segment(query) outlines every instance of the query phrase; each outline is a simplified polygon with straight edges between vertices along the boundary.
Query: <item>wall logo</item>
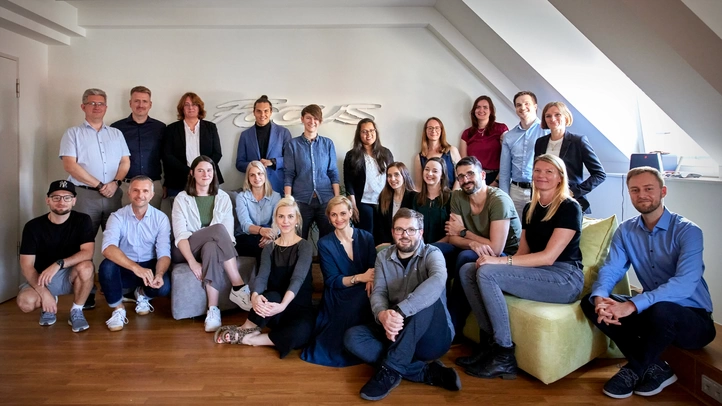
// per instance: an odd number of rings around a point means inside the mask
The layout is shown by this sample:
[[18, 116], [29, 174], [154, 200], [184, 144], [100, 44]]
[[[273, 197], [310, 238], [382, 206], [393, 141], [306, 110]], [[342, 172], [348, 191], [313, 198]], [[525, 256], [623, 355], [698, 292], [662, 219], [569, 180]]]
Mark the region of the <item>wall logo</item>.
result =
[[[355, 125], [363, 118], [376, 119], [368, 110], [381, 109], [381, 104], [368, 104], [358, 103], [356, 104], [346, 104], [327, 108], [323, 105], [318, 105], [323, 109], [324, 123], [335, 122], [348, 125]], [[255, 121], [253, 114], [253, 104], [256, 99], [243, 99], [226, 102], [215, 107], [223, 111], [216, 112], [212, 121], [217, 124], [231, 117], [233, 125], [242, 128], [248, 128], [254, 125]], [[302, 124], [300, 114], [305, 105], [295, 105], [287, 104], [287, 99], [269, 99], [273, 105], [272, 119], [276, 124], [286, 126]]]

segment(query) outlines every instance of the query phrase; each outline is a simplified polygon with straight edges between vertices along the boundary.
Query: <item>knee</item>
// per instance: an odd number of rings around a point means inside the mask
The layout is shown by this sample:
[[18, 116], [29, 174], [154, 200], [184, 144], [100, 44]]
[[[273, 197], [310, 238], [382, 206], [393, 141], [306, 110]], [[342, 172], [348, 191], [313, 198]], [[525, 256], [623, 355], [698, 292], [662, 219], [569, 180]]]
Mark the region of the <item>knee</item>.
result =
[[358, 354], [355, 350], [358, 342], [358, 338], [360, 335], [360, 330], [363, 326], [356, 326], [348, 329], [346, 331], [343, 338], [344, 347], [350, 352], [354, 354]]
[[652, 321], [651, 326], [659, 327], [671, 325], [677, 322], [677, 317], [680, 313], [679, 311], [681, 307], [680, 305], [670, 302], [657, 302], [645, 310], [644, 309], [644, 314], [648, 319]]
[[[104, 259], [100, 264], [98, 269], [98, 273], [100, 278], [107, 277], [119, 270], [119, 266], [113, 262], [108, 259]], [[80, 265], [79, 263], [76, 267]]]
[[37, 297], [32, 297], [38, 294], [30, 293], [25, 291], [19, 293], [16, 299], [18, 306], [22, 312], [27, 313], [34, 311], [38, 306], [38, 302]]
[[94, 264], [90, 261], [84, 261], [74, 266], [74, 269], [78, 276], [82, 281], [88, 281], [93, 279], [94, 275]]
[[475, 263], [468, 263], [464, 265], [459, 269], [459, 277], [463, 284], [465, 280], [466, 281], [471, 279], [475, 276], [477, 268]]

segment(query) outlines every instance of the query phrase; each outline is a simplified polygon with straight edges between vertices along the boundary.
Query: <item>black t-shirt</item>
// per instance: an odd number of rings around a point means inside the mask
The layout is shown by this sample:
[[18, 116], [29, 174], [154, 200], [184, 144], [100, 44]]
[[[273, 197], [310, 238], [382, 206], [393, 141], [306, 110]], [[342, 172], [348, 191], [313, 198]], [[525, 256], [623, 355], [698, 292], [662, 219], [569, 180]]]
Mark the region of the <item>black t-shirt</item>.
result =
[[47, 214], [36, 218], [26, 223], [23, 231], [20, 251], [20, 255], [35, 255], [34, 267], [39, 274], [57, 260], [67, 258], [79, 252], [81, 245], [95, 240], [92, 230], [92, 222], [88, 214], [72, 211], [67, 220], [61, 224], [55, 224], [50, 221]]
[[256, 133], [259, 147], [260, 157], [263, 159], [267, 159], [267, 153], [269, 144], [270, 136], [271, 123], [269, 121], [265, 126], [261, 126], [255, 125]]
[[555, 228], [563, 228], [575, 230], [574, 236], [556, 260], [560, 262], [581, 262], [582, 258], [581, 252], [579, 247], [582, 221], [582, 213], [581, 208], [577, 202], [572, 199], [565, 199], [560, 205], [554, 216], [547, 221], [542, 221], [548, 210], [544, 208], [538, 203], [530, 223], [526, 223], [526, 216], [531, 204], [527, 204], [523, 211], [522, 222], [522, 228], [526, 230], [525, 235], [526, 241], [531, 253], [539, 252], [544, 250], [552, 235]]

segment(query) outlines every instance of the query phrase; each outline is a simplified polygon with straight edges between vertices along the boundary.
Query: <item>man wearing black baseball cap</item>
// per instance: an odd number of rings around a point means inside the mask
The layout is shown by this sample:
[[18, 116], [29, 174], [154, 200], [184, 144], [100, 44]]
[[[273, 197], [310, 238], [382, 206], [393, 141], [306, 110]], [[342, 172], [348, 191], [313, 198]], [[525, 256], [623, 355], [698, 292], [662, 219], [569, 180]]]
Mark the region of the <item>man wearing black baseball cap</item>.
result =
[[28, 222], [24, 227], [20, 251], [20, 262], [21, 272], [27, 281], [21, 285], [17, 300], [19, 308], [27, 313], [41, 307], [39, 325], [48, 326], [56, 323], [57, 305], [57, 296], [73, 293], [74, 298], [68, 322], [74, 332], [84, 331], [89, 328], [82, 309], [93, 285], [94, 269], [92, 259], [94, 248], [94, 238], [91, 219], [89, 215], [71, 210], [76, 202], [76, 188], [70, 181], [60, 180], [51, 183], [47, 195], [46, 202], [51, 211]]

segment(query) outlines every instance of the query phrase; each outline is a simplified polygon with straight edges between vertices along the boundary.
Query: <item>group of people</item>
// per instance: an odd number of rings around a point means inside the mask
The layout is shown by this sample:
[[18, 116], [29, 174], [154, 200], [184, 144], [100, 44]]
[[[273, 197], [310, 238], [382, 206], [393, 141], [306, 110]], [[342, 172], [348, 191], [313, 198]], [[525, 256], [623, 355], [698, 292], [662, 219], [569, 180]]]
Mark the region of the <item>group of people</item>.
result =
[[[41, 308], [40, 325], [52, 325], [56, 320], [58, 295], [74, 293], [69, 323], [75, 333], [89, 328], [82, 309], [94, 306], [94, 241], [98, 228], [103, 228], [102, 261], [98, 269], [100, 285], [112, 312], [106, 326], [115, 332], [128, 323], [123, 301], [135, 301], [138, 315], [152, 313], [151, 299], [169, 294], [171, 263], [186, 263], [207, 293], [208, 307], [204, 327], [218, 343], [274, 346], [282, 358], [296, 348], [307, 362], [338, 367], [368, 362], [378, 370], [360, 392], [362, 399], [381, 400], [404, 379], [460, 391], [458, 372], [440, 362], [472, 311], [480, 327], [480, 340], [472, 354], [455, 362], [474, 377], [513, 379], [518, 372], [504, 293], [542, 302], [572, 303], [578, 300], [584, 284], [580, 239], [583, 213], [590, 212], [586, 196], [606, 175], [587, 138], [567, 132], [573, 115], [562, 102], [547, 103], [538, 119], [536, 95], [525, 90], [513, 97], [520, 123], [511, 129], [495, 120], [495, 107], [488, 95], [477, 98], [470, 112], [472, 126], [463, 132], [459, 149], [448, 143], [443, 123], [436, 116], [426, 120], [413, 172], [382, 145], [375, 121], [361, 119], [343, 165], [346, 196], [342, 196], [334, 142], [317, 133], [323, 119], [321, 107], [311, 104], [300, 112], [304, 133], [293, 139], [288, 130], [271, 122], [272, 104], [264, 95], [253, 104], [255, 125], [241, 134], [235, 167], [246, 175], [235, 203], [219, 186], [224, 181], [217, 164], [222, 156], [216, 125], [207, 121], [202, 100], [194, 93], [185, 93], [177, 104], [178, 121], [167, 126], [149, 117], [151, 91], [140, 86], [130, 90], [130, 117], [105, 126], [106, 95], [100, 89], [87, 89], [81, 101], [86, 121], [63, 134], [59, 155], [70, 178], [50, 183], [46, 201], [51, 212], [28, 222], [23, 232], [20, 265], [26, 279], [16, 301], [25, 313]], [[653, 168], [631, 170], [626, 179], [632, 202], [641, 215], [623, 223], [613, 238], [610, 254], [590, 295], [581, 300], [583, 311], [595, 325], [616, 341], [629, 362], [603, 388], [608, 396], [654, 395], [677, 379], [660, 355], [668, 345], [697, 349], [714, 339], [711, 299], [703, 277], [702, 234], [699, 227], [663, 207], [664, 178]], [[325, 286], [318, 311], [313, 307], [311, 266], [314, 248], [308, 236], [313, 222], [318, 230], [318, 254]], [[242, 326], [222, 325], [218, 303], [220, 292], [228, 292], [232, 301], [249, 314]], [[632, 264], [645, 292], [630, 299], [610, 293]], [[236, 257], [256, 257], [257, 273], [252, 287], [239, 274]], [[159, 208], [159, 196], [173, 199], [171, 221]], [[590, 176], [583, 180], [583, 166]]]

